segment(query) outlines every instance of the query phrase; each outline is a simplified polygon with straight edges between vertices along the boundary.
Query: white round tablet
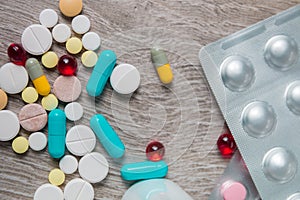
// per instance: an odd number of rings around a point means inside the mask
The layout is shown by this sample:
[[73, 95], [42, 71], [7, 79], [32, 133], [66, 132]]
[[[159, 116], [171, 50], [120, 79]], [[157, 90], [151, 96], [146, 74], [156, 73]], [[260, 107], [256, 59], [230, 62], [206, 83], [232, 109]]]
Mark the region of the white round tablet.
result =
[[71, 29], [65, 24], [58, 24], [53, 28], [52, 33], [52, 35], [54, 40], [59, 43], [63, 43], [67, 41], [71, 36]]
[[41, 132], [35, 132], [31, 134], [30, 135], [28, 139], [30, 148], [35, 151], [40, 151], [44, 149], [47, 145], [47, 138], [45, 134]]
[[85, 36], [82, 37], [82, 41], [83, 47], [87, 50], [95, 51], [96, 50], [100, 47], [101, 42], [101, 38], [100, 37], [97, 33], [93, 32], [89, 32], [83, 35]]
[[74, 155], [78, 156], [82, 156], [90, 152], [95, 148], [96, 142], [96, 138], [94, 132], [88, 126], [82, 125], [77, 125], [73, 127], [67, 132], [66, 139], [66, 146], [69, 151], [70, 152]]
[[72, 121], [76, 121], [80, 119], [83, 115], [83, 108], [80, 103], [75, 102], [74, 102], [67, 104], [67, 105], [64, 110], [67, 118]]
[[79, 34], [83, 34], [87, 32], [90, 28], [90, 22], [89, 18], [84, 15], [79, 15], [74, 18], [73, 19], [71, 25], [72, 23], [72, 27], [73, 31]]
[[94, 190], [91, 184], [79, 178], [76, 178], [67, 183], [64, 189], [64, 199], [67, 200], [93, 200], [94, 198]]
[[29, 78], [28, 79], [28, 74], [25, 68], [21, 66], [18, 66], [12, 63], [5, 63], [0, 69], [0, 88], [2, 88], [6, 93], [11, 94], [15, 94], [19, 93], [27, 86]]
[[59, 162], [59, 166], [62, 171], [66, 174], [72, 174], [77, 170], [78, 166], [78, 162], [77, 160], [74, 156], [70, 155], [65, 155]]
[[34, 195], [34, 200], [62, 200], [64, 199], [64, 195], [61, 189], [58, 187], [48, 183], [39, 187], [36, 191]]
[[108, 162], [104, 156], [97, 152], [94, 152], [87, 154], [83, 157], [80, 159], [78, 169], [80, 176], [87, 181], [91, 183], [97, 183], [103, 180], [107, 175], [109, 170], [109, 166]]
[[8, 141], [14, 138], [18, 133], [20, 129], [19, 119], [18, 118], [16, 114], [9, 110], [1, 110], [0, 113], [0, 125], [1, 129], [0, 134], [0, 141]]
[[48, 28], [51, 28], [57, 24], [58, 20], [58, 14], [52, 9], [45, 9], [42, 11], [41, 12], [39, 16], [39, 19], [40, 23]]
[[132, 65], [128, 64], [119, 64], [119, 65], [115, 67], [111, 75], [110, 80], [111, 85], [115, 91], [121, 94], [128, 94], [132, 93], [139, 87], [140, 81], [140, 74], [138, 70]]
[[33, 24], [26, 28], [23, 32], [21, 40], [23, 48], [29, 53], [33, 55], [41, 55], [46, 52], [51, 48], [52, 44], [52, 38], [51, 33], [45, 26], [38, 24]]

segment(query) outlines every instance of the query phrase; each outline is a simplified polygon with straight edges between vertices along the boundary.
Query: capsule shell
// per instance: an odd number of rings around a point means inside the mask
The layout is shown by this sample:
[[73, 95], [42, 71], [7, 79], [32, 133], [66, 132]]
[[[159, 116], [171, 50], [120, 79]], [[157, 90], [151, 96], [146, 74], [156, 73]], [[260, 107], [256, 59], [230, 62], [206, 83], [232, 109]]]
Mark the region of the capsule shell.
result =
[[66, 127], [66, 116], [65, 114], [62, 110], [58, 109], [54, 109], [49, 113], [48, 120], [48, 151], [51, 157], [56, 158], [61, 158], [65, 153], [65, 147]]
[[42, 68], [38, 60], [34, 58], [29, 58], [26, 62], [26, 64], [25, 65], [31, 80], [32, 80], [34, 86], [39, 94], [43, 96], [47, 96], [50, 93], [51, 87], [46, 77], [43, 72]]
[[121, 170], [121, 175], [124, 180], [129, 180], [127, 181], [135, 180], [150, 179], [157, 178], [161, 178], [166, 176], [168, 171], [168, 165], [163, 161], [154, 162], [150, 161], [143, 161], [145, 162], [140, 162], [127, 164], [122, 167]]
[[90, 122], [90, 126], [105, 149], [109, 155], [113, 158], [119, 158], [123, 156], [125, 152], [125, 147], [123, 143], [116, 133], [107, 121], [104, 116], [100, 114], [96, 114], [91, 118]]
[[156, 48], [152, 48], [151, 51], [151, 56], [154, 67], [155, 65], [156, 70], [161, 82], [165, 84], [167, 84], [171, 83], [173, 79], [173, 75], [171, 67], [164, 51], [160, 49]]

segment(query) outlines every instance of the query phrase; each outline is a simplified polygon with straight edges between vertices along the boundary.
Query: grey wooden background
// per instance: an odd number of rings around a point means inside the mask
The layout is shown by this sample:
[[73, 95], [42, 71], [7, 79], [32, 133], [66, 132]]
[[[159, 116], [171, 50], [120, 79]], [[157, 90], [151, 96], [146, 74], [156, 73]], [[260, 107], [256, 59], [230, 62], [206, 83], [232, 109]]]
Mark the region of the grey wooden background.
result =
[[[81, 96], [78, 101], [84, 106], [85, 114], [83, 119], [76, 123], [88, 125], [90, 117], [96, 113], [104, 114], [123, 140], [127, 148], [125, 158], [118, 160], [111, 160], [98, 142], [96, 150], [106, 156], [110, 164], [109, 176], [100, 183], [94, 184], [95, 192], [95, 199], [120, 199], [131, 183], [123, 181], [118, 173], [122, 163], [145, 160], [144, 150], [148, 142], [153, 139], [158, 139], [166, 145], [166, 154], [165, 158], [169, 165], [169, 172], [167, 177], [177, 183], [195, 199], [199, 200], [206, 199], [229, 160], [221, 158], [216, 148], [215, 143], [223, 128], [223, 120], [206, 81], [198, 59], [198, 52], [201, 47], [288, 8], [298, 3], [298, 1], [260, 0], [171, 0], [167, 1], [155, 0], [114, 0], [110, 1], [96, 0], [84, 0], [84, 8], [83, 13], [91, 19], [92, 26], [91, 30], [99, 33], [102, 39], [102, 45], [100, 50], [111, 49], [115, 51], [118, 57], [118, 63], [129, 63], [135, 65], [141, 73], [141, 87], [131, 96], [121, 96], [113, 92], [111, 86], [107, 84], [104, 93], [95, 99], [88, 96], [84, 88], [92, 69], [88, 69], [80, 66], [78, 76], [82, 83], [83, 88]], [[50, 170], [58, 166], [58, 162], [50, 158], [47, 151], [37, 152], [30, 150], [25, 155], [16, 155], [11, 149], [11, 142], [0, 142], [0, 200], [23, 199], [32, 199], [35, 190], [42, 184], [47, 183], [47, 177]], [[48, 8], [58, 11], [58, 0], [22, 0], [0, 0], [0, 65], [9, 61], [5, 51], [11, 42], [19, 42], [23, 30], [31, 24], [38, 23], [38, 17], [41, 10]], [[173, 69], [175, 77], [172, 85], [166, 87], [160, 84], [150, 59], [149, 51], [151, 47], [158, 45], [166, 51]], [[24, 104], [19, 95], [10, 95], [8, 108], [17, 114]], [[52, 85], [58, 74], [56, 70], [44, 70]], [[54, 44], [52, 50], [57, 52], [60, 56], [66, 53], [64, 45]], [[71, 20], [59, 14], [59, 21], [70, 25]], [[76, 174], [66, 176], [66, 182], [80, 175]], [[20, 134], [26, 136], [30, 134], [21, 129]], [[74, 123], [68, 122], [69, 129]], [[61, 102], [60, 109], [65, 106]]]

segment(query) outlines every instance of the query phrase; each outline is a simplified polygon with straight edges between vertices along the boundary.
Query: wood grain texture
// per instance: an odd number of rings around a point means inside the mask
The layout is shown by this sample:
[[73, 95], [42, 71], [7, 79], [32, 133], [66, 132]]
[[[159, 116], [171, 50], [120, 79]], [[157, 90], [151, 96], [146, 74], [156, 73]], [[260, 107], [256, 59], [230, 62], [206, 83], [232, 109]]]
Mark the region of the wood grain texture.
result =
[[[110, 1], [98, 0], [84, 0], [84, 9], [83, 13], [91, 19], [92, 31], [99, 33], [102, 39], [102, 45], [100, 50], [111, 49], [115, 51], [118, 57], [118, 63], [126, 62], [135, 65], [141, 73], [141, 87], [131, 96], [121, 96], [113, 92], [111, 86], [107, 85], [101, 97], [90, 98], [84, 89], [92, 69], [88, 69], [80, 66], [78, 77], [81, 81], [83, 87], [82, 94], [78, 101], [83, 105], [85, 111], [84, 118], [75, 124], [83, 124], [88, 125], [90, 117], [96, 113], [103, 113], [124, 142], [127, 149], [125, 157], [120, 160], [111, 160], [98, 142], [95, 150], [106, 156], [110, 164], [109, 176], [99, 184], [94, 184], [95, 192], [95, 199], [120, 199], [131, 183], [122, 180], [118, 172], [122, 163], [145, 160], [144, 150], [147, 143], [152, 139], [158, 139], [166, 145], [166, 160], [169, 165], [169, 173], [167, 177], [177, 183], [184, 189], [196, 200], [207, 199], [218, 178], [228, 162], [220, 157], [215, 145], [216, 140], [222, 129], [223, 123], [222, 117], [206, 81], [198, 59], [198, 52], [202, 46], [228, 35], [290, 7], [296, 5], [299, 1], [286, 1], [274, 0], [270, 1], [222, 0], [172, 0], [168, 1], [154, 0], [114, 0]], [[24, 155], [17, 155], [11, 151], [11, 142], [0, 142], [0, 200], [24, 199], [32, 199], [35, 191], [40, 185], [46, 183], [49, 171], [53, 168], [58, 167], [58, 162], [50, 158], [47, 151], [37, 152], [30, 151]], [[23, 1], [19, 0], [9, 1], [0, 0], [0, 66], [9, 61], [5, 52], [9, 44], [13, 42], [19, 42], [23, 30], [31, 24], [38, 23], [39, 12], [46, 8], [52, 8], [58, 12], [58, 0], [33, 0]], [[175, 74], [175, 78], [173, 84], [167, 87], [160, 84], [150, 59], [149, 51], [151, 46], [159, 45], [166, 51]], [[18, 114], [24, 104], [19, 95], [10, 95], [8, 108]], [[51, 49], [61, 55], [66, 53], [64, 46], [55, 43]], [[56, 70], [45, 70], [52, 85], [58, 74]], [[63, 17], [60, 13], [59, 22], [70, 25], [71, 19]], [[80, 176], [76, 173], [65, 177], [67, 181]], [[29, 136], [28, 132], [21, 130], [20, 135]], [[69, 129], [74, 123], [68, 122]], [[60, 109], [65, 106], [61, 102]], [[80, 53], [76, 58], [80, 59]]]

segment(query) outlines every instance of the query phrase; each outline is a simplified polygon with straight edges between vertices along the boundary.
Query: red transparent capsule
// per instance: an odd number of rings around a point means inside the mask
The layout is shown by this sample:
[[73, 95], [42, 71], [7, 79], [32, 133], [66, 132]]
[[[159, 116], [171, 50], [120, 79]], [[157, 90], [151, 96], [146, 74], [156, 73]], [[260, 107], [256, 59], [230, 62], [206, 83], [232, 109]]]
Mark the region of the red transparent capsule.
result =
[[27, 60], [27, 56], [26, 52], [22, 46], [22, 45], [15, 43], [13, 43], [8, 47], [7, 52], [8, 56], [11, 62], [12, 62], [17, 65], [24, 66], [25, 66], [26, 60]]
[[157, 141], [153, 141], [149, 143], [146, 148], [146, 155], [148, 159], [148, 160], [153, 161], [158, 161], [162, 160], [165, 153], [165, 148], [163, 144]]
[[217, 142], [217, 145], [220, 152], [223, 157], [230, 158], [233, 154], [237, 148], [236, 144], [233, 137], [231, 133], [226, 132], [221, 135], [220, 136]]
[[59, 71], [61, 75], [67, 76], [71, 76], [76, 75], [77, 71], [77, 61], [74, 57], [67, 55], [62, 55], [59, 60], [57, 65], [58, 71]]

